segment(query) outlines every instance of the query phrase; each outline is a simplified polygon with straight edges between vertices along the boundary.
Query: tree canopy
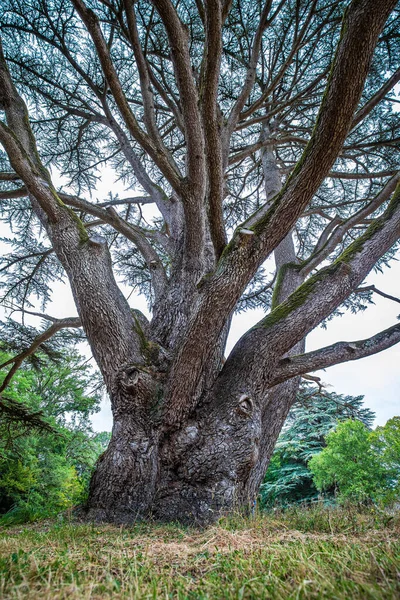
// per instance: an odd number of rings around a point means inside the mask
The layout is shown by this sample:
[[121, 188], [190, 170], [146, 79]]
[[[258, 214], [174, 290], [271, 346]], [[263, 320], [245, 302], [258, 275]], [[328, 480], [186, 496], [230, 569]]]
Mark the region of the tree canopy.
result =
[[[191, 150], [182, 114], [193, 95], [218, 103], [203, 109], [219, 113], [204, 122], [225, 128], [224, 170], [220, 223], [214, 211], [208, 217], [222, 248], [235, 230], [270, 200], [293, 170], [311, 137], [340, 33], [345, 2], [228, 2], [214, 33], [206, 25], [219, 9], [205, 9], [201, 2], [179, 2], [175, 11], [173, 3], [99, 1], [88, 4], [66, 0], [5, 0], [1, 10], [2, 33], [8, 67], [26, 101], [43, 163], [60, 173], [65, 189], [87, 194], [87, 199], [64, 195], [62, 200], [76, 209], [86, 227], [95, 228], [109, 239], [120, 278], [149, 297], [151, 305], [170, 276], [177, 219], [169, 215], [176, 204], [176, 179], [185, 175]], [[296, 216], [294, 262], [301, 264], [304, 276], [316, 271], [327, 257], [333, 260], [368, 227], [370, 215], [378, 216], [396, 186], [400, 135], [394, 88], [400, 80], [398, 26], [398, 12], [394, 10], [375, 48], [357, 111], [331, 166], [309, 192], [310, 199]], [[36, 235], [26, 190], [9, 170], [7, 155], [3, 153], [2, 210], [16, 234], [10, 241], [15, 251], [3, 258], [5, 299], [21, 303], [37, 292], [43, 302], [49, 298], [52, 280], [65, 275], [51, 248]], [[273, 285], [270, 274], [259, 265], [246, 275], [248, 289], [235, 298], [236, 308], [257, 307], [270, 310]], [[136, 198], [100, 197], [99, 172], [105, 164], [136, 194]], [[181, 88], [176, 62], [170, 46], [173, 26], [181, 28], [178, 38], [185, 47], [184, 59], [190, 66], [186, 93]], [[374, 289], [362, 289], [344, 302], [357, 308], [366, 304]], [[149, 225], [142, 208], [151, 203], [160, 210]], [[394, 250], [388, 256], [384, 251], [377, 262], [388, 260]], [[208, 97], [207, 87], [215, 89], [213, 99]], [[208, 64], [215, 50], [216, 65]]]

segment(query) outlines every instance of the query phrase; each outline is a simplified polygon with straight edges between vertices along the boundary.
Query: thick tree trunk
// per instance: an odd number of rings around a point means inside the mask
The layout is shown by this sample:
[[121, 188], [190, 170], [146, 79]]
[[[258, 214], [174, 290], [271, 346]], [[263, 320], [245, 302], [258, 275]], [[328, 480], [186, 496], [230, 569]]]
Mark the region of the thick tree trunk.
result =
[[152, 516], [163, 521], [177, 520], [186, 523], [206, 524], [213, 521], [222, 513], [248, 503], [248, 482], [252, 471], [257, 465], [261, 432], [261, 418], [260, 403], [246, 394], [231, 394], [226, 382], [216, 387], [179, 429], [167, 429], [162, 423], [162, 388], [160, 384], [162, 373], [151, 373], [143, 368], [127, 367], [121, 371], [117, 379], [113, 402], [114, 424], [111, 441], [107, 450], [100, 458], [91, 481], [87, 512], [88, 519], [125, 523]]
[[[167, 378], [161, 373], [145, 374], [143, 369], [127, 368], [118, 375], [113, 399], [114, 425], [110, 446], [101, 458], [92, 480], [88, 507], [90, 518], [128, 522], [151, 515], [157, 519], [203, 524], [211, 522], [221, 514], [236, 508], [242, 510], [254, 505], [278, 437], [287, 415], [297, 396], [300, 378], [296, 377], [269, 390], [260, 372], [254, 371], [252, 362], [225, 370], [219, 377], [229, 324], [228, 322], [208, 363], [203, 366], [203, 374], [197, 386], [201, 393], [186, 404], [196, 408], [178, 426], [167, 402], [164, 412], [162, 398], [172, 395], [174, 386], [183, 387], [171, 375]], [[274, 295], [274, 305], [283, 302], [304, 280], [296, 268], [296, 254], [292, 236], [290, 232], [275, 250], [276, 269], [279, 274]], [[185, 323], [189, 317], [173, 299], [174, 292], [182, 300], [183, 284], [171, 288], [172, 307], [167, 316], [160, 310], [147, 333], [165, 344], [163, 333], [170, 327], [169, 318], [174, 317], [173, 327], [178, 340], [182, 327], [175, 327], [181, 318]], [[267, 146], [263, 154], [263, 166], [267, 201], [281, 189], [280, 175], [273, 150]], [[303, 339], [288, 354], [304, 353]], [[157, 392], [161, 399], [156, 411], [148, 409], [155, 404]], [[198, 339], [198, 344], [207, 344], [207, 339]], [[207, 382], [216, 382], [207, 392]], [[192, 304], [186, 302], [185, 307], [187, 312]], [[169, 343], [172, 335], [168, 332]]]
[[146, 515], [154, 497], [159, 462], [158, 451], [158, 433], [155, 424], [157, 420], [157, 382], [149, 370], [139, 366], [132, 365], [121, 369], [116, 378], [112, 392], [112, 407], [114, 420], [111, 440], [107, 449], [99, 459], [91, 481], [88, 506], [88, 518], [96, 520], [102, 520], [121, 523], [129, 523]]

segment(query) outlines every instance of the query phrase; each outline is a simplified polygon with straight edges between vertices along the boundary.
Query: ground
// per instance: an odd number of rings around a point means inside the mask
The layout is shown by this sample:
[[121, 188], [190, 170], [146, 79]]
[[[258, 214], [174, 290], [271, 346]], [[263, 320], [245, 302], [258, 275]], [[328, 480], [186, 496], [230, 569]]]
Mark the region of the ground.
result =
[[400, 597], [400, 514], [390, 514], [372, 509], [360, 511], [353, 508], [326, 508], [316, 506], [310, 509], [301, 508], [244, 518], [238, 516], [221, 520], [219, 524], [203, 530], [196, 530], [173, 525], [141, 524], [124, 528], [75, 523], [64, 516], [59, 520], [12, 527], [0, 530], [0, 599], [38, 598], [42, 600], [85, 599], [99, 600], [104, 598], [141, 600], [147, 598], [208, 599], [299, 599], [303, 598], [366, 599], [396, 599]]

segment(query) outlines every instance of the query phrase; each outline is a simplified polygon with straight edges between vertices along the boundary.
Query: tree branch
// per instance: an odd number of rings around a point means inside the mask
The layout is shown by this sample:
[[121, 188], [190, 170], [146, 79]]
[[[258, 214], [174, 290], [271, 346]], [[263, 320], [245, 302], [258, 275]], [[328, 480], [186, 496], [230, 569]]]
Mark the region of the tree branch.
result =
[[155, 203], [154, 197], [150, 196], [139, 196], [135, 197], [129, 197], [121, 199], [109, 200], [98, 204], [97, 206], [108, 208], [108, 207], [113, 206], [129, 204], [150, 204]]
[[184, 133], [184, 125], [181, 111], [176, 100], [171, 98], [168, 94], [170, 90], [164, 88], [160, 81], [158, 80], [153, 71], [148, 60], [146, 60], [148, 67], [148, 71], [151, 82], [154, 87], [160, 95], [163, 100], [174, 116], [176, 121], [177, 127]]
[[174, 189], [179, 191], [180, 183], [180, 174], [172, 158], [167, 151], [152, 140], [140, 127], [131, 109], [124, 93], [113, 63], [97, 17], [93, 11], [86, 6], [83, 0], [73, 0], [74, 5], [89, 33], [95, 46], [104, 74], [119, 110], [130, 132], [134, 138], [150, 156]]
[[[375, 198], [345, 221], [340, 223], [333, 231], [330, 236], [326, 238], [321, 236], [316, 248], [316, 252], [307, 260], [301, 270], [302, 274], [306, 276], [328, 256], [342, 240], [346, 232], [354, 226], [362, 221], [380, 207], [390, 196], [396, 188], [400, 179], [400, 171], [395, 176], [390, 179], [382, 190]], [[333, 220], [327, 227], [326, 233], [331, 233]]]
[[355, 293], [363, 293], [371, 291], [387, 299], [400, 303], [400, 298], [391, 295], [384, 292], [380, 290], [374, 285], [368, 285], [370, 286], [358, 287], [355, 291]]
[[143, 54], [141, 47], [134, 8], [134, 0], [124, 0], [125, 13], [127, 20], [129, 37], [132, 45], [138, 70], [141, 90], [141, 94], [143, 99], [144, 121], [148, 132], [154, 142], [163, 152], [168, 153], [162, 141], [158, 128], [157, 128], [153, 93], [151, 87], [151, 83], [148, 69], [148, 65]]
[[11, 364], [13, 365], [7, 374], [0, 388], [0, 395], [10, 383], [17, 370], [18, 370], [24, 360], [30, 356], [45, 342], [55, 335], [59, 331], [64, 328], [74, 328], [82, 326], [79, 318], [66, 318], [64, 319], [57, 320], [45, 331], [36, 337], [30, 347], [16, 356], [6, 361], [0, 365], [0, 369], [1, 369]]
[[26, 187], [20, 187], [20, 188], [9, 190], [0, 191], [0, 200], [11, 199], [13, 199], [27, 196], [28, 192]]
[[60, 319], [44, 313], [33, 311], [28, 310], [22, 307], [17, 308], [12, 306], [7, 306], [6, 304], [6, 308], [10, 310], [12, 312], [19, 312], [33, 316], [39, 317], [52, 323], [56, 323], [56, 322], [60, 321]]
[[371, 172], [361, 173], [334, 171], [330, 171], [328, 176], [332, 178], [336, 178], [350, 180], [376, 179], [380, 178], [391, 177], [397, 173], [397, 169], [393, 169], [389, 170], [386, 170], [378, 172]]
[[[332, 67], [323, 101], [321, 105], [314, 132], [292, 174], [267, 211], [263, 207], [237, 230], [224, 255], [224, 269], [231, 270], [234, 261], [241, 271], [245, 263], [248, 270], [253, 260], [256, 268], [287, 234], [329, 172], [346, 138], [368, 71], [374, 48], [380, 32], [394, 5], [394, 0], [383, 1], [372, 10], [373, 0], [352, 3], [344, 18], [341, 38]], [[255, 244], [241, 244], [240, 233], [241, 228], [251, 229], [254, 233]], [[363, 35], [359, 35], [361, 23], [363, 28]], [[242, 252], [237, 251], [238, 246], [242, 246]], [[353, 72], [356, 67], [357, 73], [355, 78]]]
[[256, 76], [256, 69], [260, 53], [262, 37], [264, 32], [268, 25], [268, 17], [272, 4], [272, 0], [266, 0], [262, 9], [258, 26], [253, 41], [245, 82], [241, 91], [232, 109], [227, 121], [224, 134], [225, 140], [224, 144], [226, 155], [229, 150], [229, 140], [237, 124], [241, 112], [253, 88]]
[[0, 172], [0, 181], [16, 181], [20, 180], [20, 178], [17, 173], [9, 172]]
[[193, 75], [187, 40], [187, 36], [174, 6], [170, 0], [152, 0], [164, 24], [169, 40], [178, 89], [180, 94], [182, 115], [184, 124], [184, 130], [187, 147], [187, 175], [192, 187], [191, 192], [197, 188], [200, 196], [204, 194], [205, 184], [204, 138], [198, 106], [199, 100]]
[[[287, 58], [270, 84], [266, 88], [257, 100], [247, 109], [242, 114], [238, 115], [241, 120], [245, 120], [259, 108], [261, 107], [264, 102], [277, 86], [290, 65], [300, 46], [304, 36], [310, 23], [315, 11], [317, 1], [313, 0], [307, 17], [301, 29], [293, 41], [291, 50]], [[282, 6], [282, 2], [280, 6]]]
[[[117, 205], [133, 203], [152, 203], [154, 200], [150, 197], [145, 197], [129, 198], [105, 202], [97, 205], [94, 205], [82, 199], [58, 191], [58, 196], [68, 205], [79, 209], [100, 219], [102, 223], [107, 223], [129, 240], [133, 242], [137, 247], [146, 261], [150, 271], [156, 299], [163, 293], [167, 281], [164, 269], [161, 261], [158, 255], [146, 238], [144, 234], [139, 227], [130, 224], [125, 221], [111, 208]], [[0, 192], [0, 200], [5, 199], [9, 199], [27, 196], [28, 192], [27, 187], [22, 187], [12, 191]], [[171, 250], [171, 246], [164, 243], [162, 246]]]
[[[228, 164], [231, 165], [235, 164], [254, 153], [265, 145], [265, 141], [260, 140], [249, 145], [243, 149], [234, 153], [230, 156], [228, 160]], [[268, 140], [268, 143], [272, 143], [272, 140]]]
[[321, 234], [315, 246], [315, 252], [317, 253], [324, 247], [332, 233], [337, 227], [337, 226], [343, 222], [343, 219], [336, 214], [335, 217], [330, 220], [328, 224], [324, 229]]
[[221, 122], [221, 116], [218, 104], [218, 88], [222, 51], [222, 7], [221, 0], [205, 0], [205, 31], [206, 35], [203, 62], [203, 81], [201, 85], [202, 95], [201, 99], [203, 123], [205, 135], [205, 143], [209, 188], [208, 195], [209, 199], [208, 206], [209, 213], [208, 218], [212, 241], [217, 259], [221, 254], [226, 244], [226, 237], [223, 214], [223, 183], [224, 185], [222, 146], [220, 130]]
[[186, 223], [184, 257], [184, 267], [191, 277], [196, 279], [201, 271], [201, 261], [205, 244], [205, 232], [204, 205], [206, 189], [206, 168], [204, 135], [199, 108], [199, 100], [192, 68], [188, 45], [187, 35], [173, 3], [169, 0], [152, 0], [154, 5], [160, 16], [168, 36], [175, 73], [176, 82], [180, 95], [181, 107], [186, 145], [187, 177], [177, 194], [182, 198]]
[[0, 411], [9, 422], [14, 422], [18, 424], [22, 424], [27, 427], [49, 432], [53, 434], [57, 432], [56, 428], [51, 425], [46, 419], [42, 411], [31, 412], [30, 409], [23, 404], [18, 402], [1, 394], [0, 399]]
[[102, 222], [107, 223], [129, 240], [133, 242], [140, 252], [145, 260], [149, 269], [151, 276], [156, 300], [164, 293], [167, 280], [163, 265], [157, 253], [146, 238], [141, 228], [130, 224], [120, 217], [113, 207], [109, 205], [105, 209], [99, 205], [95, 205], [83, 199], [68, 194], [60, 193], [60, 197], [66, 204], [99, 218]]
[[333, 264], [322, 269], [303, 283], [300, 287], [240, 339], [223, 367], [236, 373], [235, 378], [240, 376], [241, 364], [246, 365], [251, 361], [253, 365], [252, 372], [255, 378], [257, 369], [263, 372], [264, 381], [268, 381], [276, 365], [274, 358], [282, 356], [311, 331], [325, 318], [335, 310], [361, 283], [379, 258], [385, 254], [400, 237], [400, 183], [398, 183], [392, 199], [386, 211], [370, 225], [366, 232], [351, 244]]
[[375, 108], [391, 89], [393, 89], [400, 80], [400, 67], [362, 108], [358, 110], [354, 117], [351, 127], [352, 130], [355, 127]]
[[340, 363], [359, 359], [376, 354], [391, 347], [400, 342], [400, 324], [397, 324], [369, 338], [362, 340], [350, 342], [338, 342], [329, 346], [310, 352], [304, 354], [282, 359], [278, 364], [273, 378], [270, 383], [271, 387], [281, 382], [293, 377], [332, 366]]
[[113, 132], [120, 145], [122, 151], [126, 159], [132, 168], [136, 178], [145, 191], [153, 198], [165, 220], [172, 229], [174, 224], [171, 223], [170, 204], [165, 192], [157, 185], [153, 182], [144, 167], [140, 158], [131, 146], [129, 138], [118, 122], [114, 119], [106, 101], [103, 98], [103, 106], [107, 119], [108, 125]]

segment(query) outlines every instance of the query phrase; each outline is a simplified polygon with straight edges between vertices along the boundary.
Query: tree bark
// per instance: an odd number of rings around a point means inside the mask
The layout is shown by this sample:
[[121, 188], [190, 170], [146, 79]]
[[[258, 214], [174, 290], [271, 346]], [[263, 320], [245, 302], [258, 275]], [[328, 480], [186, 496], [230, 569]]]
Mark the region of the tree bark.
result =
[[177, 430], [165, 427], [161, 418], [162, 410], [162, 373], [139, 367], [130, 367], [122, 370], [116, 378], [113, 399], [114, 424], [110, 445], [98, 461], [91, 483], [86, 515], [89, 519], [121, 523], [129, 523], [141, 518], [153, 517], [165, 521], [177, 520], [184, 523], [206, 524], [216, 519], [224, 512], [243, 505], [246, 494], [246, 483], [258, 459], [261, 433], [261, 412], [259, 403], [245, 394], [236, 394], [224, 389], [223, 383], [210, 393], [183, 426]]
[[115, 378], [111, 394], [113, 418], [113, 426], [110, 444], [98, 461], [91, 480], [87, 513], [89, 519], [123, 523], [132, 522], [147, 515], [154, 498], [159, 467], [158, 446], [159, 433], [156, 428], [158, 393], [157, 380], [149, 370], [140, 366], [131, 365], [120, 370]]

